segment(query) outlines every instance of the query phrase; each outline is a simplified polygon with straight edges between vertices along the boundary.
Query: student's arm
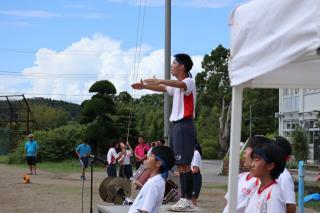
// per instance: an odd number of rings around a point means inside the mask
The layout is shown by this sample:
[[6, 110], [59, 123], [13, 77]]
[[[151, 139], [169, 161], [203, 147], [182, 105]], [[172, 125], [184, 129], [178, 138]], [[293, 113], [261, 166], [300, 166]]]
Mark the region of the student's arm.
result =
[[192, 169], [192, 173], [195, 174], [200, 172], [200, 170], [198, 166], [193, 166]]
[[149, 79], [145, 79], [143, 82], [144, 84], [148, 86], [163, 85], [177, 88], [181, 88], [186, 90], [187, 88], [187, 86], [185, 82], [184, 81], [174, 80], [165, 80], [153, 78]]
[[165, 86], [163, 85], [152, 85], [144, 84], [141, 78], [141, 81], [133, 84], [130, 86], [134, 89], [138, 89], [139, 90], [146, 89], [158, 92], [165, 92], [167, 91]]
[[79, 150], [79, 146], [77, 146], [75, 150], [76, 153], [78, 157], [80, 157]]
[[129, 142], [127, 140], [126, 144], [128, 147], [132, 155], [133, 151], [133, 150]]
[[286, 213], [295, 213], [296, 211], [296, 205], [294, 204], [286, 204]]
[[125, 153], [126, 151], [123, 152], [122, 150], [118, 155], [119, 155], [118, 159], [117, 159], [120, 164], [122, 164], [124, 161], [125, 157]]

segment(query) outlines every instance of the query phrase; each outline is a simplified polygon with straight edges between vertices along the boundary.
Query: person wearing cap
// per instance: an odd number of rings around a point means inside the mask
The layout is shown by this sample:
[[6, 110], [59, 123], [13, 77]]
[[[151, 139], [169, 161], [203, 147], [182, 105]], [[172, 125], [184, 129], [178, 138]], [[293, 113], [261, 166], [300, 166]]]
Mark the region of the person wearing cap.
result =
[[170, 169], [174, 166], [175, 162], [175, 155], [173, 151], [169, 147], [161, 146], [157, 146], [152, 149], [151, 154], [143, 163], [145, 168], [149, 171], [151, 175], [150, 177], [139, 192], [129, 210], [128, 213], [156, 213], [160, 212], [160, 208], [163, 201], [165, 190], [166, 181], [168, 177], [168, 173]]
[[76, 148], [75, 151], [79, 159], [79, 160], [81, 167], [81, 174], [80, 179], [85, 180], [86, 180], [85, 171], [85, 170], [88, 166], [89, 162], [89, 156], [91, 152], [91, 148], [87, 140], [84, 140], [83, 143], [79, 144]]
[[155, 78], [142, 80], [131, 85], [133, 89], [145, 89], [160, 92], [164, 92], [173, 97], [172, 111], [171, 113], [170, 120], [172, 123], [170, 138], [170, 146], [175, 153], [176, 164], [179, 172], [181, 188], [181, 199], [174, 205], [173, 205], [171, 210], [176, 211], [193, 211], [195, 208], [192, 202], [193, 176], [191, 169], [191, 163], [193, 156], [196, 138], [196, 129], [193, 120], [195, 117], [196, 95], [196, 88], [195, 81], [192, 77], [190, 72], [193, 66], [192, 60], [190, 56], [183, 53], [174, 55], [174, 60], [171, 66], [171, 73], [177, 80], [164, 80]]
[[36, 160], [38, 149], [38, 145], [37, 141], [34, 140], [34, 138], [33, 134], [29, 134], [28, 137], [28, 141], [25, 142], [24, 155], [25, 153], [26, 160], [29, 167], [30, 173], [27, 174], [29, 175], [33, 175], [31, 174], [37, 175], [36, 166]]

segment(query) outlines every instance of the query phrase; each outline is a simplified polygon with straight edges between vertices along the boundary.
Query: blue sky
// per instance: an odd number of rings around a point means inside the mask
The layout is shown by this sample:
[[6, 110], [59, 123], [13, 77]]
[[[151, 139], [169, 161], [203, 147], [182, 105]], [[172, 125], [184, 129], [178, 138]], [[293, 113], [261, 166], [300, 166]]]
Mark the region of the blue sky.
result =
[[[0, 91], [1, 95], [10, 94], [25, 94], [29, 97], [41, 96], [79, 103], [84, 99], [88, 98], [88, 89], [93, 82], [102, 79], [107, 79], [114, 83], [118, 92], [126, 90], [135, 96], [142, 95], [132, 91], [128, 85], [137, 79], [154, 76], [161, 78], [163, 73], [164, 23], [164, 0], [44, 0], [12, 0], [0, 2], [0, 37], [1, 41], [0, 50]], [[229, 46], [229, 38], [228, 17], [234, 7], [245, 0], [172, 0], [172, 54], [183, 52], [189, 53], [193, 57], [195, 64], [194, 73], [201, 71], [200, 65], [203, 55], [208, 53], [220, 43], [227, 47]], [[143, 16], [144, 22], [139, 69], [135, 66], [136, 46], [138, 22], [142, 25]], [[140, 22], [137, 21], [140, 7]], [[139, 33], [141, 37], [141, 26]]]

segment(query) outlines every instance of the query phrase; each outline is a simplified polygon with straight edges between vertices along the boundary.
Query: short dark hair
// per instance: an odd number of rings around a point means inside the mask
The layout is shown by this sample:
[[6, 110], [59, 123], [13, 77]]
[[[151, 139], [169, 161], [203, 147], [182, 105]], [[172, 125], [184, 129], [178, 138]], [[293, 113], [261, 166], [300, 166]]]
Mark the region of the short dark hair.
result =
[[274, 143], [265, 143], [263, 144], [258, 144], [253, 150], [251, 154], [252, 159], [258, 156], [265, 160], [267, 164], [271, 163], [275, 163], [275, 167], [271, 170], [270, 175], [271, 176], [273, 180], [277, 179], [283, 171], [285, 167], [286, 163], [284, 159], [284, 152], [279, 146]]
[[202, 156], [202, 149], [199, 143], [197, 142], [199, 141], [196, 141], [195, 148], [194, 149], [198, 151], [201, 156]]
[[110, 147], [115, 147], [119, 142], [116, 140], [112, 140], [110, 143]]
[[249, 147], [253, 149], [256, 146], [260, 144], [270, 143], [271, 141], [271, 140], [264, 136], [260, 135], [256, 135], [250, 138], [249, 139], [247, 143], [246, 147]]
[[165, 145], [165, 141], [166, 142], [164, 137], [159, 140], [161, 144], [161, 145]]
[[152, 154], [153, 154], [157, 157], [161, 159], [164, 163], [164, 165], [161, 165], [160, 169], [160, 173], [162, 173], [166, 171], [168, 171], [174, 166], [175, 162], [175, 155], [173, 151], [173, 150], [168, 147], [164, 146], [156, 146], [152, 148]]
[[275, 142], [279, 147], [280, 145], [281, 150], [282, 148], [283, 150], [287, 156], [292, 155], [292, 148], [290, 142], [285, 138], [281, 136], [277, 136], [273, 138], [273, 142]]
[[180, 53], [175, 55], [174, 56], [176, 61], [180, 64], [184, 65], [185, 69], [185, 72], [186, 74], [189, 73], [193, 66], [193, 62], [191, 58], [188, 54]]

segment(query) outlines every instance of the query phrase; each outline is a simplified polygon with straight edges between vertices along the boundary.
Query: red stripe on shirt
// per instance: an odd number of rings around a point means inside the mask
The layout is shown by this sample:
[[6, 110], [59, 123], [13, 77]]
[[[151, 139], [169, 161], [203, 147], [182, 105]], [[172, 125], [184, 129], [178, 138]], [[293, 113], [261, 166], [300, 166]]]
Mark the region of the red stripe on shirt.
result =
[[183, 118], [191, 118], [193, 117], [194, 105], [193, 93], [190, 93], [188, 96], [184, 95], [184, 114]]

